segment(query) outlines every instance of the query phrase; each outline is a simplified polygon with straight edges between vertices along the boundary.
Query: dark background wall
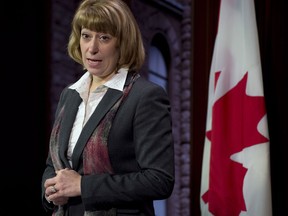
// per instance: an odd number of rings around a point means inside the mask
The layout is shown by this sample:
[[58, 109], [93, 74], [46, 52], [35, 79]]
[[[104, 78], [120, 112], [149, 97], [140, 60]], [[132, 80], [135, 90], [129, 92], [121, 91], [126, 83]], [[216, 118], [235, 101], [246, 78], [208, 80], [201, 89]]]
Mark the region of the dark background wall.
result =
[[267, 0], [263, 2], [259, 0], [257, 2], [259, 12], [258, 19], [260, 24], [259, 28], [261, 44], [262, 61], [264, 77], [264, 88], [267, 100], [267, 110], [270, 138], [271, 167], [272, 183], [273, 215], [288, 215], [288, 159], [287, 155], [288, 151], [288, 142], [287, 140], [288, 128], [288, 57], [287, 53], [288, 47], [288, 33], [287, 22], [288, 18], [287, 7], [288, 6], [287, 1], [281, 0], [277, 1]]
[[45, 163], [47, 140], [47, 123], [46, 116], [48, 104], [46, 91], [49, 84], [47, 77], [49, 70], [48, 60], [49, 52], [49, 40], [47, 32], [49, 31], [48, 17], [49, 5], [44, 1], [39, 1], [35, 4], [30, 1], [8, 1], [2, 6], [0, 15], [1, 25], [1, 31], [0, 38], [1, 44], [0, 83], [1, 105], [0, 162], [1, 169], [0, 174], [1, 183], [0, 192], [2, 198], [2, 202], [0, 212], [1, 215], [44, 215], [41, 205], [40, 198], [40, 184], [42, 171]]

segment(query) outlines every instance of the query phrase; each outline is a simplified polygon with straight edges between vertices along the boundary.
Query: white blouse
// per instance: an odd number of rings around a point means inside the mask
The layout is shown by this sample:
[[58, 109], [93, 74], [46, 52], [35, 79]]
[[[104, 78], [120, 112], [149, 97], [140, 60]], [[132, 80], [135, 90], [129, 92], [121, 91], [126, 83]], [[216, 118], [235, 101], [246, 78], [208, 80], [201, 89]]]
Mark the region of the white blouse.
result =
[[67, 157], [72, 168], [73, 165], [71, 159], [73, 152], [75, 146], [83, 128], [86, 123], [96, 108], [107, 91], [108, 88], [112, 88], [121, 91], [123, 91], [124, 86], [128, 71], [129, 70], [125, 68], [121, 68], [112, 78], [89, 94], [90, 85], [92, 78], [89, 72], [87, 72], [75, 83], [68, 88], [75, 89], [79, 94], [83, 101], [80, 103], [70, 136], [69, 144], [68, 146]]

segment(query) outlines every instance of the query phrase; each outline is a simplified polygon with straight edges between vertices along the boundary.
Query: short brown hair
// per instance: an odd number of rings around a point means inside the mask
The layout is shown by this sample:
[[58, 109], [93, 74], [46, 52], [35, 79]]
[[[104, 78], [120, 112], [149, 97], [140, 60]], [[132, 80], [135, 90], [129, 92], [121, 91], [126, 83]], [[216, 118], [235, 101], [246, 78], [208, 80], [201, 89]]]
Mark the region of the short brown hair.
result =
[[93, 31], [101, 32], [111, 34], [112, 36], [117, 38], [120, 54], [118, 65], [119, 68], [126, 67], [132, 70], [139, 70], [143, 65], [145, 58], [145, 52], [141, 33], [138, 25], [129, 7], [121, 0], [83, 0], [80, 4], [77, 10], [72, 21], [72, 29], [68, 44], [68, 53], [71, 58], [82, 65], [83, 65], [80, 45], [81, 29], [86, 28]]

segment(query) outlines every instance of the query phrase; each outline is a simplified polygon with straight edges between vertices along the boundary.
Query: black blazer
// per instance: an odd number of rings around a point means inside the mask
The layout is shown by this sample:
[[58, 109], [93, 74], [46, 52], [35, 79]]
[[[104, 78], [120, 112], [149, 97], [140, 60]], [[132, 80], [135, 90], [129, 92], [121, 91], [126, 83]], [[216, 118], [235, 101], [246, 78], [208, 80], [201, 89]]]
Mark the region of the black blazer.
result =
[[[117, 215], [141, 215], [149, 216], [155, 215], [153, 205], [153, 200], [164, 199], [168, 198], [172, 192], [174, 184], [174, 150], [172, 132], [172, 125], [170, 113], [170, 105], [168, 97], [163, 88], [140, 77], [135, 82], [128, 96], [119, 108], [112, 125], [108, 139], [108, 150], [112, 166], [115, 174], [87, 175], [83, 175], [81, 183], [81, 197], [70, 198], [67, 207], [70, 216], [83, 215], [84, 209], [92, 211], [105, 209], [113, 207], [117, 209]], [[83, 166], [82, 153], [87, 141], [97, 126], [99, 122], [112, 106], [121, 96], [123, 92], [113, 89], [108, 89], [102, 100], [84, 127], [75, 147], [72, 157], [73, 167], [78, 173], [83, 174]], [[70, 133], [77, 113], [78, 107], [82, 100], [76, 91], [66, 87], [63, 91], [61, 95], [56, 113], [56, 117], [60, 108], [65, 104], [65, 113], [60, 128], [59, 142], [60, 144], [60, 157], [65, 167], [70, 167], [66, 155]], [[48, 203], [44, 197], [45, 190], [43, 186], [46, 179], [55, 175], [50, 156], [48, 153], [47, 166], [43, 174], [42, 185], [42, 197], [44, 208], [48, 210], [54, 207]], [[129, 85], [130, 75], [129, 72], [127, 78], [125, 85]]]

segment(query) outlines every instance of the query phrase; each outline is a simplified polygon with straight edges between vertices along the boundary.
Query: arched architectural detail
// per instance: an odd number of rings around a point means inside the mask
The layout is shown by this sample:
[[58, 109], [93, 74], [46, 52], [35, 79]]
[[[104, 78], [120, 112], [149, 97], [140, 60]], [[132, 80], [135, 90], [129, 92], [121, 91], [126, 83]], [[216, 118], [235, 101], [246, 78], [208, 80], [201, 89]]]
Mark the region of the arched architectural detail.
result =
[[[172, 196], [167, 201], [167, 216], [186, 216], [190, 214], [190, 128], [190, 73], [191, 36], [191, 14], [188, 15], [188, 11], [190, 12], [189, 0], [183, 6], [182, 14], [174, 15], [171, 13], [165, 13], [165, 10], [158, 8], [143, 1], [132, 1], [131, 8], [137, 19], [142, 33], [146, 50], [149, 50], [150, 46], [157, 35], [161, 35], [166, 40], [169, 47], [169, 51], [168, 74], [168, 79], [169, 85], [168, 90], [171, 101], [172, 108], [173, 130], [175, 141], [176, 182]], [[146, 63], [143, 69], [143, 74], [148, 73], [148, 67]]]

